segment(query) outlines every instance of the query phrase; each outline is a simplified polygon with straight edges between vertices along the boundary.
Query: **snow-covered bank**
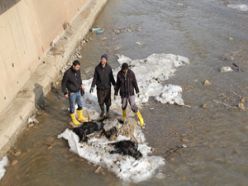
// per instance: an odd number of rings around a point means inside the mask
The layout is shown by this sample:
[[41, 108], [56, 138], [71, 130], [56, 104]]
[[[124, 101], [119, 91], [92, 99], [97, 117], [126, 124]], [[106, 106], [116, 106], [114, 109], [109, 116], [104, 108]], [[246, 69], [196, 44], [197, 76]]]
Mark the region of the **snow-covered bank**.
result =
[[[79, 143], [79, 139], [77, 135], [72, 132], [72, 130], [67, 129], [57, 137], [67, 140], [71, 151], [77, 154], [81, 157], [96, 165], [106, 168], [116, 174], [120, 178], [125, 181], [138, 182], [146, 180], [157, 174], [161, 175], [160, 168], [166, 163], [163, 157], [150, 155], [152, 154], [152, 148], [147, 143], [143, 132], [132, 117], [128, 117], [129, 122], [134, 126], [133, 134], [132, 134], [138, 143], [138, 148], [143, 156], [141, 159], [137, 160], [129, 156], [124, 156], [117, 154], [109, 154], [110, 148], [109, 143], [131, 138], [129, 136], [119, 135], [116, 140], [112, 141], [107, 140], [104, 136], [100, 137], [91, 137], [87, 143]], [[177, 68], [186, 64], [189, 64], [189, 60], [185, 57], [169, 54], [153, 54], [145, 59], [141, 59], [133, 60], [120, 54], [118, 61], [120, 65], [125, 62], [129, 64], [131, 68], [135, 73], [140, 89], [140, 96], [137, 100], [137, 104], [141, 107], [142, 103], [147, 103], [150, 97], [154, 97], [158, 101], [162, 103], [184, 105], [184, 102], [182, 98], [182, 88], [177, 85], [164, 85], [164, 81], [170, 78], [175, 72]], [[91, 85], [92, 79], [83, 81], [86, 91], [83, 101], [86, 108], [91, 118], [92, 119], [96, 119], [99, 113], [99, 109], [96, 96], [96, 91], [92, 94], [87, 93]], [[107, 121], [105, 127], [111, 128], [112, 126], [120, 127], [116, 118]], [[112, 109], [114, 112], [118, 112], [120, 105], [120, 98], [112, 102]], [[116, 76], [120, 68], [114, 69], [114, 75]]]
[[241, 11], [245, 12], [248, 11], [248, 5], [244, 4], [228, 4], [227, 7]]
[[5, 174], [7, 165], [8, 165], [8, 159], [6, 155], [5, 157], [3, 157], [0, 161], [0, 181], [2, 179]]

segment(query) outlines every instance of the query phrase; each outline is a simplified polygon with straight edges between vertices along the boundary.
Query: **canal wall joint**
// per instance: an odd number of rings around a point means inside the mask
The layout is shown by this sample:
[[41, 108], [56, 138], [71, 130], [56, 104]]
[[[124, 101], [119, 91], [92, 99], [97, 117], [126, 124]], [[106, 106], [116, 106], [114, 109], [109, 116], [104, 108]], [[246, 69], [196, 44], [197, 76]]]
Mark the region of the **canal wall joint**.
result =
[[86, 35], [94, 22], [98, 14], [102, 9], [108, 0], [44, 0], [40, 1], [28, 0], [3, 0], [0, 4], [0, 36], [1, 40], [0, 49], [0, 120], [0, 156], [6, 153], [12, 144], [16, 141], [17, 137], [25, 127], [27, 123], [27, 119], [31, 116], [42, 97], [48, 93], [61, 72], [62, 67], [68, 62], [70, 56], [77, 45]]

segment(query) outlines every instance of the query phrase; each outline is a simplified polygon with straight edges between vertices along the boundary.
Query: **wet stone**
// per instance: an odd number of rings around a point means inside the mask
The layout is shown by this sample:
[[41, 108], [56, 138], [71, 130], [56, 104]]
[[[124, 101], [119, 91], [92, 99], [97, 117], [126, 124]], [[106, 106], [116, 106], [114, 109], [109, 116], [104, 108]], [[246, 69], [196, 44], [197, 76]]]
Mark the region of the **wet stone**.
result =
[[32, 123], [28, 125], [28, 128], [30, 128], [34, 127], [34, 123]]
[[53, 147], [53, 145], [48, 145], [48, 150], [52, 149]]
[[201, 108], [205, 109], [209, 106], [205, 103], [201, 105]]
[[115, 29], [114, 32], [116, 34], [120, 34], [122, 32], [118, 29]]
[[13, 160], [11, 163], [12, 166], [15, 166], [18, 162], [18, 160]]
[[210, 86], [212, 84], [209, 80], [205, 80], [203, 83], [204, 86]]
[[238, 105], [239, 109], [243, 111], [247, 110], [246, 109], [245, 105], [243, 105], [245, 104], [240, 102]]
[[102, 170], [103, 169], [99, 166], [95, 171], [96, 174], [99, 174]]
[[181, 141], [185, 143], [189, 142], [190, 141], [186, 138], [182, 138]]
[[14, 153], [14, 157], [15, 155], [16, 157], [21, 155], [21, 151], [19, 151], [21, 150], [17, 151]]

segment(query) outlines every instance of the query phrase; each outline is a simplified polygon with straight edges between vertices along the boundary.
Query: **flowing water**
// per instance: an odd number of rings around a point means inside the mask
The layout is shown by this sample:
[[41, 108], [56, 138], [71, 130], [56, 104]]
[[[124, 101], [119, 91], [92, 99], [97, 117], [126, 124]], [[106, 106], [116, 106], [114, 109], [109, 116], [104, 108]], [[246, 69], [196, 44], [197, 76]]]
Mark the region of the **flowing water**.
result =
[[[248, 185], [248, 113], [237, 107], [242, 97], [247, 97], [243, 104], [247, 109], [248, 89], [248, 12], [230, 8], [229, 4], [248, 4], [247, 0], [232, 1], [228, 0], [142, 0], [138, 1], [128, 0], [110, 0], [96, 21], [95, 26], [103, 27], [105, 31], [103, 35], [88, 34], [89, 41], [81, 51], [82, 57], [82, 76], [86, 79], [91, 77], [100, 55], [105, 52], [110, 55], [110, 62], [113, 67], [118, 66], [115, 54], [123, 54], [133, 59], [145, 58], [154, 53], [169, 53], [181, 55], [189, 58], [191, 63], [179, 69], [174, 76], [165, 82], [183, 86], [183, 99], [190, 108], [173, 105], [163, 105], [152, 99], [141, 108], [147, 125], [144, 131], [148, 143], [155, 148], [155, 154], [164, 157], [166, 161], [162, 175], [138, 184], [124, 183], [106, 170], [102, 173], [94, 174], [96, 167], [69, 151], [67, 143], [56, 138], [68, 125], [67, 108], [67, 101], [63, 99], [59, 89], [54, 88], [47, 97], [45, 110], [39, 112], [37, 119], [41, 122], [33, 127], [27, 128], [9, 153], [9, 158], [12, 162], [0, 184], [6, 186], [45, 186], [118, 185], [214, 185], [236, 185], [243, 186]], [[231, 66], [233, 62], [240, 66], [240, 72], [234, 72], [220, 73], [221, 66]], [[211, 81], [211, 86], [203, 86], [204, 79]], [[177, 145], [187, 144], [187, 148], [177, 149]]]

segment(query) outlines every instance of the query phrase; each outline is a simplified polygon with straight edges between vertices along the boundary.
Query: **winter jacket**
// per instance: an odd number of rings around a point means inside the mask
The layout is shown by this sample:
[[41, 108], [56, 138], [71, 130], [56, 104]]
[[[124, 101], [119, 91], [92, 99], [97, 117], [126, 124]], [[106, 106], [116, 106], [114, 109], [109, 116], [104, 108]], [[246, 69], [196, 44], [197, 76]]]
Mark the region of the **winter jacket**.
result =
[[100, 64], [96, 66], [92, 83], [91, 87], [93, 88], [96, 84], [97, 88], [102, 90], [111, 88], [111, 82], [115, 87], [115, 82], [111, 66], [107, 64], [103, 68], [101, 64]]
[[120, 96], [123, 97], [128, 97], [134, 95], [134, 88], [136, 92], [137, 95], [139, 92], [139, 90], [136, 78], [134, 72], [131, 70], [129, 68], [126, 75], [121, 71], [118, 72], [117, 76], [117, 80], [115, 88], [115, 95], [118, 95], [118, 91], [120, 91]]
[[72, 66], [71, 68], [68, 69], [64, 74], [62, 81], [62, 90], [64, 94], [71, 93], [69, 92], [74, 92], [74, 93], [79, 91], [81, 88], [82, 82], [81, 75], [80, 71], [75, 71]]

